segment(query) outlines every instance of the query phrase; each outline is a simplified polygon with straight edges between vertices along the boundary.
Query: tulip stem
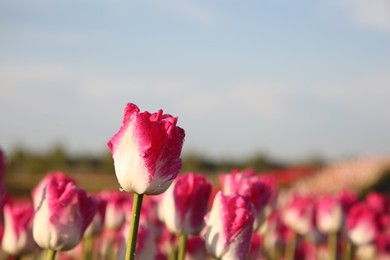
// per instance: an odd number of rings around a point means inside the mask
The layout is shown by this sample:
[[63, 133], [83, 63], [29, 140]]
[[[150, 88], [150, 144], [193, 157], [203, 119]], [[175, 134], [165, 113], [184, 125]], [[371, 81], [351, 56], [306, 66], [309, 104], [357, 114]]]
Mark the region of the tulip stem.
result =
[[140, 194], [134, 193], [133, 202], [132, 214], [131, 218], [129, 234], [127, 242], [126, 255], [126, 260], [134, 260], [135, 258], [136, 252], [136, 246], [138, 231], [139, 221], [141, 209], [142, 204], [143, 194]]
[[348, 239], [345, 246], [345, 250], [343, 258], [343, 260], [349, 260], [353, 259], [354, 255], [353, 247], [352, 242]]
[[183, 233], [179, 235], [179, 241], [178, 256], [178, 260], [184, 260], [186, 251], [186, 244], [187, 238], [186, 234]]
[[337, 258], [337, 232], [333, 232], [328, 234], [328, 244], [329, 256], [329, 260], [336, 260]]
[[88, 236], [83, 239], [83, 240], [84, 260], [91, 260], [93, 259], [92, 254], [92, 250], [93, 238], [90, 236]]
[[297, 244], [297, 235], [293, 230], [291, 237], [287, 243], [285, 251], [285, 259], [288, 260], [294, 260], [295, 256], [295, 252]]
[[55, 258], [56, 253], [57, 251], [52, 249], [48, 249], [47, 252], [47, 260], [54, 260]]

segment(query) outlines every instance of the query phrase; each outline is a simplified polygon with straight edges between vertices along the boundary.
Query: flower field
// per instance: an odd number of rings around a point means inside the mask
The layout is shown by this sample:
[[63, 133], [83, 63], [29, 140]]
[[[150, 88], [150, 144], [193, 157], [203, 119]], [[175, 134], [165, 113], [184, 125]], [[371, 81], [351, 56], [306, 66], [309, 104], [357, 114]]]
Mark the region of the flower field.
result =
[[[177, 124], [178, 119], [160, 111], [155, 113], [143, 112], [134, 104], [127, 104], [123, 124], [108, 143], [114, 162], [115, 175], [77, 174], [58, 171], [47, 172], [28, 178], [9, 178], [8, 184], [14, 186], [19, 185], [21, 190], [29, 190], [30, 197], [17, 197], [9, 192], [5, 180], [6, 163], [2, 152], [0, 159], [0, 228], [1, 248], [0, 259], [165, 259], [169, 260], [222, 259], [260, 260], [265, 259], [341, 259], [390, 259], [390, 192], [383, 183], [390, 174], [390, 160], [386, 158], [362, 158], [340, 162], [317, 169], [307, 169], [287, 168], [276, 171], [259, 172], [250, 167], [219, 172], [211, 178], [200, 172], [182, 171], [181, 151], [185, 133]], [[379, 182], [381, 189], [372, 189]]]

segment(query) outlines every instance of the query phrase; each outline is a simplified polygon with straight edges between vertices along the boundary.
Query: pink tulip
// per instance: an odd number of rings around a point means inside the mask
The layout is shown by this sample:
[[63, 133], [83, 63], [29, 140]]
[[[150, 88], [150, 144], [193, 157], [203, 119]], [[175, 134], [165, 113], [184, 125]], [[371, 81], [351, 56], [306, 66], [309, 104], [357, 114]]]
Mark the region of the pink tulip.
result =
[[4, 230], [3, 208], [6, 201], [7, 196], [7, 192], [6, 187], [4, 183], [5, 163], [5, 159], [2, 151], [0, 148], [0, 242], [2, 238]]
[[342, 206], [344, 214], [346, 214], [353, 205], [359, 201], [358, 195], [354, 192], [348, 191], [343, 191], [345, 192], [341, 192], [337, 197], [339, 200]]
[[105, 227], [111, 230], [119, 230], [125, 222], [126, 218], [125, 208], [127, 208], [125, 204], [131, 204], [130, 198], [125, 194], [121, 192], [117, 191], [104, 191], [99, 194], [100, 198], [106, 203], [105, 212], [105, 221], [104, 223]]
[[108, 143], [108, 145], [113, 156], [116, 175], [119, 183], [122, 189], [128, 192], [134, 192], [138, 194], [144, 194], [155, 195], [160, 194], [165, 191], [176, 177], [181, 168], [182, 164], [180, 157], [185, 134], [182, 128], [176, 126], [177, 118], [167, 114], [163, 114], [162, 110], [152, 114], [148, 112], [140, 112], [139, 108], [135, 105], [130, 103], [126, 105], [123, 123], [120, 129], [112, 138]]
[[157, 249], [162, 255], [166, 256], [170, 255], [171, 252], [176, 249], [177, 243], [177, 236], [171, 232], [170, 232], [166, 226], [167, 225], [162, 225], [160, 228], [156, 238]]
[[70, 182], [74, 184], [76, 184], [75, 180], [74, 180], [66, 175], [62, 172], [49, 172], [38, 184], [33, 190], [32, 193], [33, 205], [34, 203], [34, 209], [38, 209], [37, 208], [42, 201], [43, 197], [44, 198], [43, 194], [47, 185], [49, 181], [54, 179], [56, 183], [66, 183]]
[[206, 225], [204, 231], [205, 242], [208, 253], [219, 259], [244, 259], [248, 256], [251, 243], [251, 239], [253, 231], [254, 213], [253, 206], [248, 199], [236, 193], [231, 195], [223, 195], [222, 192], [218, 192], [216, 196], [211, 211], [205, 216]]
[[267, 222], [266, 220], [267, 225], [266, 232], [264, 236], [264, 246], [267, 250], [271, 251], [275, 251], [275, 249], [283, 248], [287, 243], [287, 242], [291, 236], [292, 231], [286, 226], [282, 220], [281, 212], [277, 210], [274, 210], [267, 218]]
[[69, 250], [76, 246], [80, 241], [86, 228], [90, 223], [97, 210], [97, 201], [87, 195], [85, 191], [77, 188], [74, 183], [70, 181], [66, 182], [57, 182], [56, 179], [50, 179], [43, 190], [41, 202], [36, 210], [33, 225], [33, 235], [34, 239], [39, 246], [43, 248], [48, 248], [56, 251], [61, 250]]
[[162, 217], [169, 230], [177, 234], [193, 235], [198, 233], [204, 225], [204, 217], [207, 212], [208, 201], [211, 193], [212, 186], [203, 175], [191, 173], [187, 173], [179, 176], [162, 196], [161, 208], [163, 213]]
[[[145, 226], [146, 225], [141, 224], [138, 230], [136, 250], [136, 255], [135, 259], [155, 259], [157, 253], [157, 249], [155, 241], [153, 234], [150, 229]], [[130, 227], [129, 223], [126, 223], [120, 233], [118, 239], [118, 248], [116, 256], [116, 259], [125, 259], [126, 247], [126, 242]]]
[[[303, 242], [298, 244], [296, 250], [295, 254], [294, 259], [311, 260], [317, 260], [318, 258], [316, 255], [316, 245], [308, 241], [303, 241]], [[330, 258], [326, 257], [322, 259], [328, 259]]]
[[351, 207], [348, 213], [346, 221], [346, 226], [348, 235], [351, 241], [356, 245], [362, 245], [367, 244], [373, 241], [376, 237], [378, 233], [378, 229], [376, 221], [376, 214], [372, 210], [369, 205], [363, 202], [360, 202]]
[[379, 234], [376, 239], [375, 244], [377, 248], [378, 254], [378, 259], [384, 259], [382, 260], [388, 259], [386, 260], [390, 259], [390, 232], [386, 232], [386, 233]]
[[378, 214], [386, 213], [390, 213], [390, 203], [389, 198], [382, 194], [375, 192], [371, 192], [367, 194], [365, 198], [365, 201], [372, 210]]
[[271, 195], [271, 187], [267, 184], [261, 181], [259, 177], [254, 175], [255, 172], [250, 169], [243, 171], [238, 171], [236, 170], [229, 174], [225, 174], [221, 175], [222, 192], [226, 195], [231, 194], [235, 192], [239, 193], [240, 195], [248, 197], [253, 205], [255, 212], [254, 230], [257, 230], [263, 222], [265, 217], [264, 211], [268, 201]]
[[282, 214], [282, 218], [285, 224], [300, 235], [306, 235], [313, 230], [314, 224], [314, 206], [313, 199], [309, 197], [305, 197], [294, 195], [284, 209]]
[[338, 232], [341, 228], [343, 223], [344, 218], [344, 214], [341, 203], [337, 198], [329, 196], [324, 197], [320, 198], [316, 201], [316, 221], [318, 230], [326, 234], [330, 233], [334, 233]]
[[251, 241], [250, 251], [249, 253], [248, 260], [257, 260], [262, 259], [264, 258], [263, 249], [262, 251], [263, 237], [258, 233], [253, 233]]
[[107, 201], [103, 200], [99, 194], [95, 196], [94, 197], [98, 203], [98, 206], [97, 211], [92, 220], [85, 231], [84, 236], [85, 237], [91, 237], [96, 236], [102, 233], [104, 227]]
[[11, 255], [16, 256], [20, 256], [26, 254], [31, 253], [38, 248], [33, 239], [32, 232], [32, 222], [34, 211], [32, 203], [26, 202], [22, 202], [16, 203], [8, 202], [4, 207], [4, 217], [5, 225], [4, 234], [2, 242], [2, 247], [5, 252]]
[[198, 236], [196, 236], [188, 238], [187, 242], [186, 251], [185, 260], [190, 260], [207, 259], [207, 253], [204, 239]]
[[227, 173], [219, 175], [222, 190], [225, 195], [228, 195], [233, 193], [236, 192], [239, 185], [243, 179], [248, 178], [255, 176], [256, 172], [252, 169], [250, 168], [245, 170], [241, 170], [233, 169], [231, 173]]

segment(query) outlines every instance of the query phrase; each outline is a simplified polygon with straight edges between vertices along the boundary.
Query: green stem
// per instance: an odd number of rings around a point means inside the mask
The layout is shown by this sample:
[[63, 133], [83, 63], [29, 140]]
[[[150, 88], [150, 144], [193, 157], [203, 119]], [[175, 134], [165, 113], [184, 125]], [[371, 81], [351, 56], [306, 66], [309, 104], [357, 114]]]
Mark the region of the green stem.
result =
[[187, 238], [186, 234], [183, 233], [179, 235], [179, 241], [178, 256], [178, 260], [184, 260], [186, 251], [186, 244]]
[[177, 260], [177, 252], [176, 248], [172, 248], [169, 253], [168, 256], [168, 260]]
[[288, 242], [286, 246], [285, 257], [286, 260], [294, 260], [295, 256], [295, 253], [297, 241], [297, 235], [294, 231], [291, 238]]
[[140, 194], [134, 193], [133, 203], [132, 214], [130, 225], [129, 234], [127, 242], [126, 255], [126, 260], [134, 260], [135, 258], [135, 254], [138, 230], [139, 221], [141, 208], [142, 204], [143, 194]]
[[93, 259], [92, 254], [93, 237], [92, 236], [88, 236], [83, 239], [83, 247], [84, 259], [87, 260], [91, 260]]
[[354, 249], [352, 243], [349, 239], [347, 239], [346, 246], [345, 245], [345, 250], [343, 259], [346, 260], [352, 260], [354, 257], [354, 251], [353, 253]]
[[329, 260], [336, 260], [337, 258], [337, 232], [333, 232], [328, 234], [328, 244], [329, 256]]
[[47, 260], [54, 260], [55, 258], [56, 253], [57, 251], [50, 249], [48, 249], [47, 252]]
[[282, 252], [281, 252], [282, 250], [277, 246], [275, 246], [272, 257], [272, 259], [277, 260], [282, 258]]

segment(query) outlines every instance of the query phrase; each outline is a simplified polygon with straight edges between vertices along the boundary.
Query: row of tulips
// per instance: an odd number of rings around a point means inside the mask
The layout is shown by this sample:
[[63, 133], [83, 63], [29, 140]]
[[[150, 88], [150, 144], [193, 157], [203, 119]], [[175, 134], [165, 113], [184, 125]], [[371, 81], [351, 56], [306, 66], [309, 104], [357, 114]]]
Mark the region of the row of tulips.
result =
[[[213, 186], [202, 174], [184, 173], [179, 175], [165, 193], [157, 196], [145, 197], [141, 209], [136, 248], [136, 259], [206, 259], [211, 256], [222, 259], [390, 259], [390, 198], [378, 193], [371, 192], [363, 199], [359, 200], [356, 194], [348, 192], [332, 196], [306, 197], [295, 195], [283, 204], [276, 204], [277, 190], [272, 185], [269, 179], [264, 179], [251, 170], [240, 171], [236, 170], [229, 173], [221, 174], [220, 182]], [[128, 238], [133, 203], [131, 195], [118, 191], [105, 191], [88, 195], [76, 186], [75, 181], [60, 172], [48, 174], [32, 192], [32, 201], [7, 199], [3, 208], [4, 220], [2, 243], [2, 249], [6, 254], [17, 258], [27, 254], [53, 259], [57, 250], [57, 259], [124, 259], [126, 254], [126, 242]]]
[[[262, 177], [251, 169], [221, 174], [219, 183], [211, 183], [200, 173], [179, 173], [181, 169], [180, 156], [185, 134], [183, 129], [177, 126], [177, 118], [159, 111], [155, 113], [143, 112], [134, 104], [127, 104], [123, 124], [108, 144], [113, 156], [116, 175], [121, 191], [103, 191], [96, 194], [89, 194], [78, 187], [75, 181], [60, 172], [48, 174], [32, 192], [32, 203], [22, 204], [9, 198], [4, 200], [4, 233], [2, 239], [2, 248], [8, 254], [17, 258], [26, 254], [38, 254], [44, 249], [45, 258], [84, 259], [205, 259], [212, 257], [218, 259], [329, 259], [349, 259], [369, 257], [389, 257], [390, 212], [388, 198], [374, 192], [361, 201], [354, 194], [344, 193], [337, 196], [319, 197], [292, 196], [288, 201], [280, 201], [275, 183], [271, 178]], [[0, 196], [5, 191], [1, 182]]]

